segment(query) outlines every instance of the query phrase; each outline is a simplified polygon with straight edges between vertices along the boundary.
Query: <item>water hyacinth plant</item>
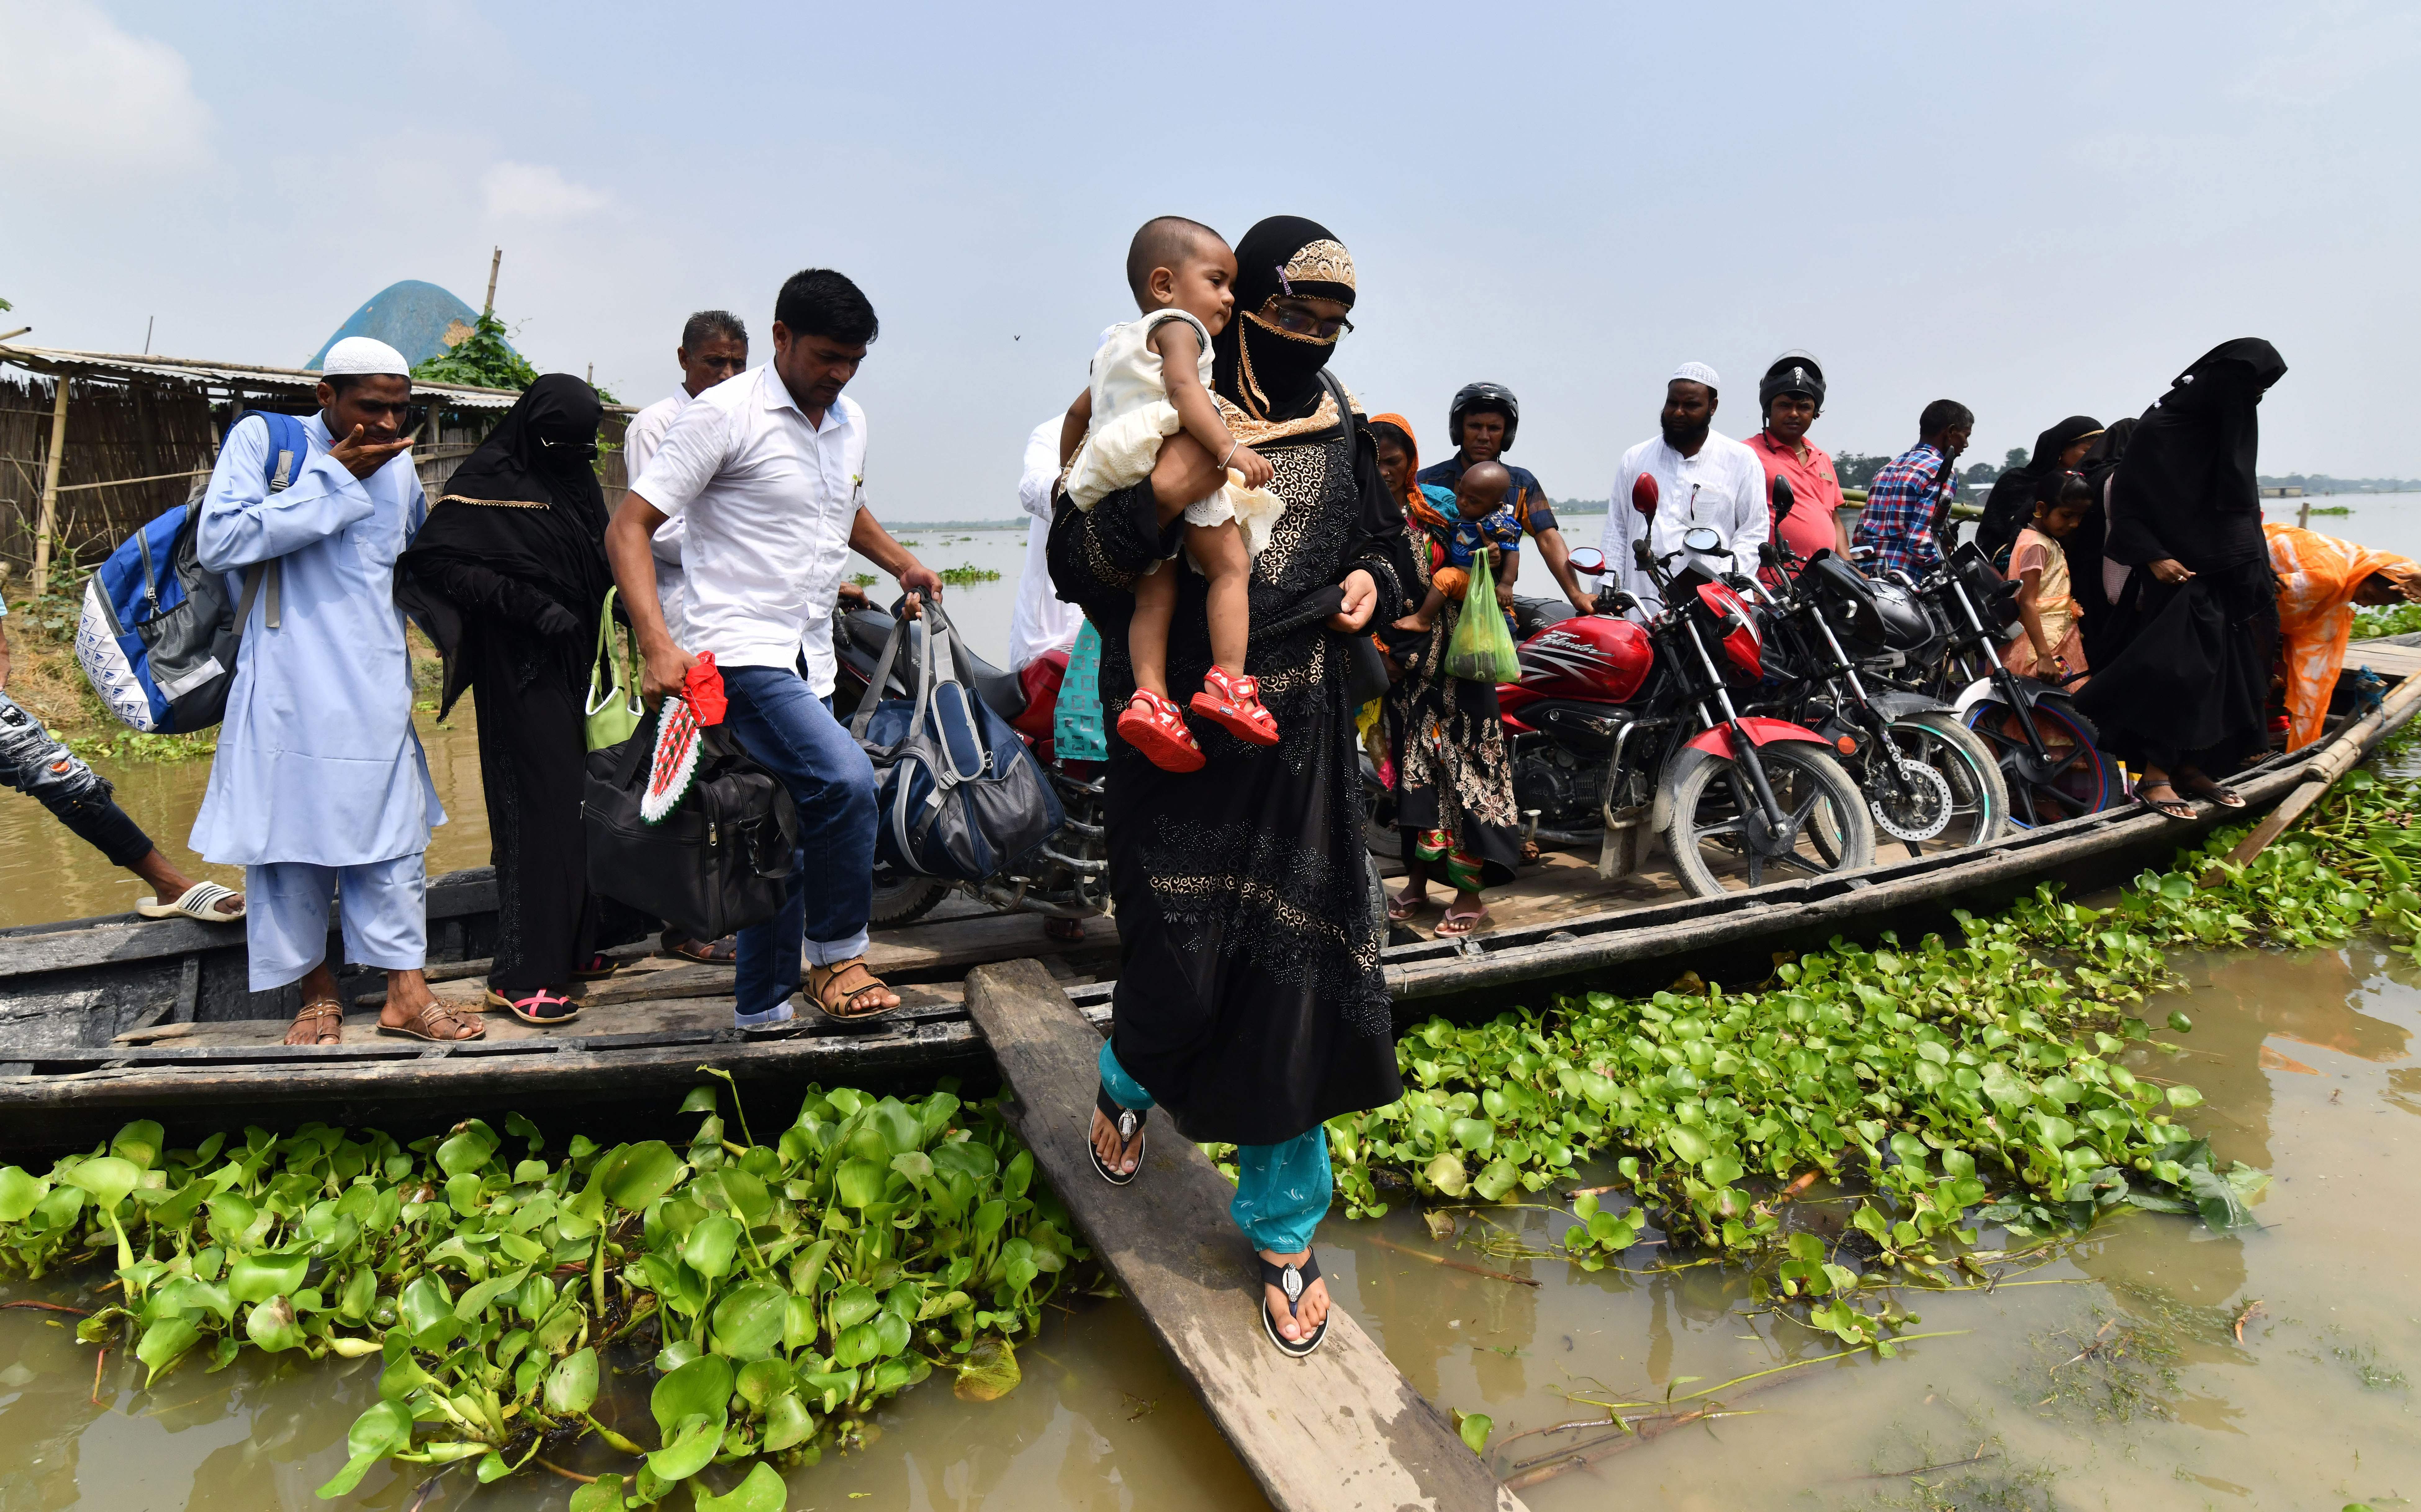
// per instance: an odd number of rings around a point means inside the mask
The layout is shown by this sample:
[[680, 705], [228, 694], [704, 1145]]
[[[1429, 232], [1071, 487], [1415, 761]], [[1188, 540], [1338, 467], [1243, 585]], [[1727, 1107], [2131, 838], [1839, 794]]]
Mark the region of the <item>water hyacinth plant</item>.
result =
[[[2246, 1202], [2268, 1178], [2245, 1165], [2215, 1170], [2209, 1146], [2177, 1119], [2202, 1100], [2195, 1087], [2134, 1073], [2119, 1062], [2129, 1044], [2148, 1038], [2148, 995], [2173, 982], [2164, 947], [2333, 946], [2368, 928], [2413, 954], [2421, 922], [2413, 872], [2421, 863], [2421, 783], [2357, 771], [2250, 865], [2222, 861], [2243, 830], [2222, 830], [2168, 874], [2145, 873], [2106, 911], [2062, 901], [2048, 885], [1992, 918], [1960, 915], [1963, 940], [1867, 948], [1843, 942], [1777, 967], [1757, 990], [1731, 992], [1694, 978], [1641, 1000], [1595, 992], [1467, 1027], [1431, 1019], [1398, 1041], [1403, 1099], [1328, 1123], [1340, 1194], [1353, 1216], [1383, 1214], [1382, 1185], [1433, 1203], [1504, 1204], [1546, 1192], [1591, 1157], [1612, 1155], [1618, 1183], [1572, 1195], [1563, 1253], [1585, 1270], [1614, 1265], [1650, 1228], [1757, 1269], [1756, 1286], [1848, 1343], [1889, 1348], [1888, 1332], [1914, 1317], [1850, 1304], [1860, 1286], [1896, 1279], [1943, 1285], [2001, 1253], [1976, 1251], [1982, 1224], [1998, 1224], [2019, 1240], [2084, 1227], [2116, 1206], [2198, 1216], [2215, 1228], [2252, 1224]], [[1788, 1225], [1777, 1197], [1822, 1177], [1852, 1192], [1842, 1243]]]
[[[682, 1110], [704, 1115], [685, 1151], [657, 1140], [601, 1148], [582, 1137], [553, 1161], [537, 1128], [514, 1115], [501, 1135], [477, 1119], [413, 1145], [317, 1125], [169, 1151], [158, 1123], [131, 1123], [103, 1152], [62, 1159], [46, 1177], [0, 1168], [0, 1266], [31, 1277], [96, 1254], [114, 1255], [122, 1300], [79, 1325], [87, 1342], [131, 1342], [151, 1382], [192, 1358], [221, 1369], [243, 1348], [383, 1359], [379, 1402], [351, 1426], [347, 1464], [320, 1492], [342, 1496], [382, 1459], [430, 1465], [471, 1459], [484, 1483], [592, 1433], [639, 1462], [582, 1490], [580, 1512], [649, 1504], [709, 1465], [772, 1456], [798, 1464], [858, 1442], [867, 1409], [944, 1366], [958, 1376], [961, 1395], [987, 1400], [1017, 1384], [1013, 1340], [1038, 1327], [1041, 1304], [1081, 1255], [1056, 1200], [1033, 1183], [1033, 1160], [987, 1104], [964, 1105], [947, 1087], [913, 1101], [811, 1088], [794, 1122], [769, 1146], [728, 1138], [712, 1084], [693, 1090]], [[602, 1346], [638, 1338], [655, 1341], [652, 1443], [638, 1442], [595, 1418]], [[761, 1464], [730, 1493], [697, 1504], [778, 1512], [781, 1477]]]

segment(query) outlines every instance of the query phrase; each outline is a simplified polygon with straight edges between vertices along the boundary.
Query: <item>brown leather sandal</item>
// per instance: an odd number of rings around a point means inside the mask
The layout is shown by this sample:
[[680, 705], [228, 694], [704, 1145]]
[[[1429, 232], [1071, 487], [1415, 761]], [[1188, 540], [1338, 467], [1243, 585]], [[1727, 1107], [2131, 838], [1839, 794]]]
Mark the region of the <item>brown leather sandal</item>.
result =
[[289, 1034], [308, 1023], [311, 1027], [312, 1038], [303, 1042], [284, 1041], [289, 1045], [315, 1047], [341, 1043], [342, 1004], [336, 999], [319, 999], [304, 1004], [289, 1027]]
[[[862, 1027], [896, 1010], [899, 1005], [895, 995], [892, 1004], [866, 1005], [860, 1001], [876, 991], [889, 992], [888, 985], [871, 972], [861, 957], [825, 966], [811, 966], [808, 971], [806, 993], [828, 1021], [851, 1030]], [[858, 979], [852, 985], [842, 981], [853, 973]]]
[[470, 1034], [447, 1033], [440, 1031], [458, 1030], [467, 1026], [445, 1003], [432, 997], [403, 1024], [392, 1026], [380, 1021], [378, 1034], [444, 1044], [481, 1039], [486, 1036], [484, 1026], [475, 1027]]

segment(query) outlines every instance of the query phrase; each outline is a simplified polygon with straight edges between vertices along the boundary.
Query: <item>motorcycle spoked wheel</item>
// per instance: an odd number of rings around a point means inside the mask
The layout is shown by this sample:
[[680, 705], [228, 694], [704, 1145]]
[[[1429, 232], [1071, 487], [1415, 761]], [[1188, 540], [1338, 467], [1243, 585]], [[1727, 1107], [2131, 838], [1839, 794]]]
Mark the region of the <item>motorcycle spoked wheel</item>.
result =
[[1716, 896], [1799, 877], [1825, 876], [1871, 865], [1875, 856], [1875, 832], [1865, 794], [1836, 759], [1816, 745], [1791, 740], [1759, 747], [1758, 756], [1779, 803], [1801, 819], [1793, 846], [1777, 856], [1754, 855], [1741, 824], [1744, 804], [1754, 803], [1749, 783], [1730, 759], [1708, 759], [1692, 764], [1676, 781], [1670, 799], [1670, 816], [1661, 838], [1679, 880], [1692, 896]]
[[2034, 828], [2109, 808], [2123, 793], [2114, 761], [2095, 744], [2093, 731], [2055, 704], [2044, 703], [2031, 710], [2035, 727], [2055, 765], [2041, 781], [2028, 775], [2035, 760], [2019, 714], [1999, 700], [1984, 700], [1971, 707], [1966, 717], [1967, 728], [1993, 750], [2009, 794], [2008, 822], [2015, 828]]

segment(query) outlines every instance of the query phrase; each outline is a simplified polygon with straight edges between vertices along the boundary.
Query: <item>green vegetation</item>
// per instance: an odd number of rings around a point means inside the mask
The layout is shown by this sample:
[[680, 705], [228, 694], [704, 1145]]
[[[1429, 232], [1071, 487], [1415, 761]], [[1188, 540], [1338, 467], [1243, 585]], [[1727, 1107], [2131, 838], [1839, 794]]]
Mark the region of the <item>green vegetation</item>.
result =
[[[2129, 1044], [2147, 1040], [2146, 997], [2172, 982], [2163, 947], [2328, 946], [2374, 928], [2413, 956], [2421, 915], [2413, 869], [2421, 863], [2421, 782], [2353, 772], [2312, 811], [2304, 825], [2243, 867], [2221, 860], [2242, 831], [2222, 831], [2171, 873], [2144, 875], [2107, 911], [2060, 901], [2049, 886], [1992, 919], [1961, 916], [1963, 942], [1846, 943], [1783, 963], [1757, 990], [1732, 991], [1691, 979], [1643, 1000], [1595, 992], [1466, 1029], [1434, 1019], [1398, 1042], [1404, 1099], [1329, 1122], [1340, 1192], [1352, 1216], [1385, 1212], [1382, 1184], [1433, 1201], [1500, 1203], [1544, 1192], [1593, 1156], [1614, 1156], [1618, 1183], [1571, 1198], [1564, 1253], [1585, 1270], [1616, 1265], [1652, 1222], [1667, 1238], [1754, 1267], [1752, 1290], [1846, 1342], [1891, 1353], [1890, 1334], [1916, 1320], [1889, 1297], [1895, 1284], [1948, 1286], [2013, 1252], [1977, 1249], [1990, 1224], [2023, 1241], [2082, 1229], [2122, 1206], [2199, 1217], [2215, 1228], [2253, 1224], [2246, 1203], [2268, 1178], [2241, 1163], [2224, 1171], [2177, 1115], [2200, 1104], [2197, 1089], [2122, 1066]], [[1846, 1224], [1830, 1236], [1786, 1224], [1774, 1191], [1797, 1177], [1840, 1181], [1852, 1195]]]
[[478, 316], [469, 335], [447, 351], [424, 360], [413, 367], [411, 376], [417, 382], [451, 383], [500, 389], [524, 390], [541, 375], [508, 343], [506, 325], [491, 310]]
[[2398, 603], [2386, 606], [2356, 608], [2351, 634], [2354, 639], [2376, 638], [2421, 631], [2421, 604]]
[[963, 585], [998, 580], [1002, 574], [996, 570], [980, 568], [971, 563], [938, 570], [938, 575], [944, 584], [951, 585]]
[[[586, 1512], [652, 1503], [708, 1465], [773, 1455], [798, 1464], [860, 1442], [868, 1407], [945, 1367], [962, 1395], [988, 1401], [1019, 1382], [1012, 1340], [1038, 1328], [1041, 1306], [1081, 1252], [1054, 1198], [1032, 1183], [1033, 1161], [988, 1104], [964, 1105], [946, 1086], [914, 1101], [810, 1087], [795, 1121], [770, 1146], [728, 1139], [711, 1083], [681, 1104], [704, 1116], [685, 1151], [656, 1140], [604, 1148], [580, 1137], [553, 1161], [537, 1128], [514, 1115], [501, 1134], [476, 1119], [411, 1145], [311, 1123], [283, 1140], [258, 1129], [171, 1151], [157, 1122], [130, 1123], [104, 1150], [60, 1160], [45, 1177], [0, 1167], [0, 1270], [38, 1278], [58, 1267], [113, 1254], [123, 1300], [78, 1325], [85, 1341], [130, 1345], [153, 1382], [190, 1358], [222, 1369], [242, 1349], [383, 1360], [379, 1401], [349, 1431], [350, 1460], [320, 1495], [343, 1496], [382, 1458], [428, 1465], [473, 1459], [484, 1483], [590, 1433], [637, 1459], [627, 1481], [574, 1498]], [[653, 1341], [655, 1446], [635, 1443], [595, 1418], [602, 1349]], [[779, 1508], [779, 1476], [760, 1465], [719, 1506]]]

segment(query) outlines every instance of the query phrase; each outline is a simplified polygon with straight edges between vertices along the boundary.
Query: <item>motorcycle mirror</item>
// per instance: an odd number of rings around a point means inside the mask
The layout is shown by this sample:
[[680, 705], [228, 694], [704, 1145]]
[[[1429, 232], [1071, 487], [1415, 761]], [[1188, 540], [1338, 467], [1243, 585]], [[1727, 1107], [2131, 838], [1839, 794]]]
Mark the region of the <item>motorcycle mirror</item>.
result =
[[1796, 504], [1794, 491], [1787, 476], [1776, 475], [1772, 481], [1772, 500], [1773, 516], [1777, 521], [1788, 517]]
[[1594, 576], [1602, 574], [1606, 569], [1606, 564], [1602, 554], [1595, 550], [1582, 548], [1570, 552], [1567, 563], [1575, 573]]
[[1710, 527], [1700, 526], [1687, 531], [1683, 537], [1683, 544], [1691, 553], [1702, 555], [1715, 555], [1731, 556], [1731, 553], [1725, 549], [1723, 539], [1719, 533]]
[[1644, 517], [1653, 518], [1659, 504], [1659, 488], [1654, 475], [1643, 472], [1636, 479], [1632, 490], [1631, 503], [1635, 511]]

